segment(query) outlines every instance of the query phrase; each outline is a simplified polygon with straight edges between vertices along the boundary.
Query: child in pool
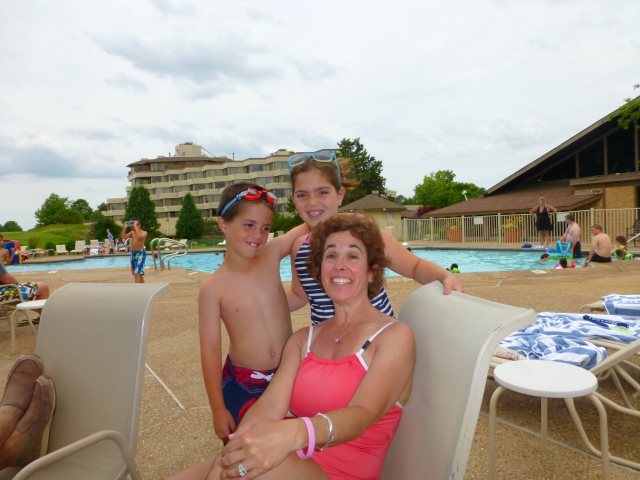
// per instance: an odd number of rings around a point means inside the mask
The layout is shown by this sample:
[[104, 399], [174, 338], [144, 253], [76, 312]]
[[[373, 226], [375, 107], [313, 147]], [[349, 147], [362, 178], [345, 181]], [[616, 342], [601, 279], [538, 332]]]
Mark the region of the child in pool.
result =
[[445, 269], [448, 271], [450, 271], [455, 274], [460, 272], [458, 265], [459, 264], [454, 263], [452, 264], [451, 264], [450, 268]]
[[[214, 428], [217, 436], [225, 442], [248, 408], [263, 392], [279, 364], [283, 348], [292, 331], [289, 309], [279, 273], [279, 263], [290, 251], [293, 240], [310, 230], [303, 224], [284, 235], [267, 242], [276, 203], [275, 195], [257, 185], [249, 183], [238, 183], [225, 188], [220, 197], [218, 223], [226, 239], [226, 256], [220, 267], [202, 283], [199, 296], [199, 327], [202, 369], [207, 393], [212, 411]], [[224, 323], [230, 339], [229, 352], [223, 368], [221, 360], [221, 318]]]
[[624, 249], [623, 248], [619, 248], [614, 251], [613, 257], [617, 259], [618, 260], [633, 260], [634, 258], [633, 254], [629, 253]]
[[550, 255], [547, 253], [543, 253], [545, 254], [542, 254], [538, 263], [542, 263], [546, 262], [550, 260]]
[[[336, 215], [344, 197], [346, 188], [354, 188], [359, 182], [347, 179], [349, 164], [347, 159], [338, 159], [333, 152], [316, 152], [311, 154], [297, 155], [289, 159], [289, 168], [292, 187], [292, 199], [301, 218], [312, 231], [321, 222]], [[335, 316], [333, 303], [307, 271], [306, 262], [310, 252], [309, 241], [310, 235], [303, 235], [295, 241], [291, 250], [292, 266], [292, 278], [291, 289], [287, 291], [287, 298], [291, 312], [297, 310], [309, 302], [311, 309], [311, 320], [313, 325]], [[463, 292], [462, 286], [456, 276], [432, 262], [422, 259], [408, 251], [387, 231], [381, 230], [385, 244], [385, 253], [390, 261], [390, 269], [423, 284], [438, 280], [443, 283], [445, 295], [452, 290]], [[371, 301], [374, 307], [393, 318], [394, 314], [384, 287]], [[355, 215], [350, 213], [342, 215]]]
[[617, 236], [615, 239], [616, 243], [616, 247], [614, 251], [614, 253], [618, 250], [622, 250], [623, 254], [623, 256], [628, 254], [629, 253], [627, 249], [627, 241], [625, 237], [623, 236]]
[[576, 266], [575, 261], [572, 260], [570, 264], [569, 265], [566, 258], [561, 258], [558, 263], [555, 264], [554, 269], [558, 269], [573, 268]]

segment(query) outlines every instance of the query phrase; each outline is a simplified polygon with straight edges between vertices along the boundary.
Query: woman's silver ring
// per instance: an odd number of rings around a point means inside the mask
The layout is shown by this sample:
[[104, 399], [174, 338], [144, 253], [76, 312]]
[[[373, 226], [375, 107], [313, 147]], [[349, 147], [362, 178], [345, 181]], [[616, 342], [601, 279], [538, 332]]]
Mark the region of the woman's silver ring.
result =
[[239, 474], [242, 478], [243, 477], [247, 474], [247, 470], [244, 467], [241, 462], [238, 464], [238, 468]]

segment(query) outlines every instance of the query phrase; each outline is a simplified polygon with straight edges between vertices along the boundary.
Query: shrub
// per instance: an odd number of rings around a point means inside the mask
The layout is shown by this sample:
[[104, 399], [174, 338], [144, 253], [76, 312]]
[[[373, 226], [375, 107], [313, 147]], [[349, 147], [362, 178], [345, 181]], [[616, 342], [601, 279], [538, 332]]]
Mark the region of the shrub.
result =
[[65, 243], [65, 247], [67, 251], [71, 251], [75, 249], [75, 240], [71, 240]]
[[27, 246], [28, 244], [28, 249], [32, 250], [36, 248], [37, 248], [38, 244], [39, 244], [40, 238], [36, 237], [30, 237], [31, 238], [28, 238]]
[[[44, 247], [47, 252], [48, 255], [55, 255], [56, 245], [54, 242], [47, 242]], [[49, 250], [53, 250], [53, 252], [49, 252]]]

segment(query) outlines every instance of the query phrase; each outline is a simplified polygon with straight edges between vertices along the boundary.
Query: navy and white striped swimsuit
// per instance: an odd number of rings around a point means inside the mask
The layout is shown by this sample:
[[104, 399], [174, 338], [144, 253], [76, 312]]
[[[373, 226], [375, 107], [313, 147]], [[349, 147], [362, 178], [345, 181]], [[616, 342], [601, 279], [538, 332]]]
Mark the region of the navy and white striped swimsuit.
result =
[[[334, 306], [332, 301], [326, 294], [321, 287], [311, 276], [307, 271], [306, 262], [310, 252], [310, 246], [308, 242], [309, 237], [307, 237], [301, 246], [295, 258], [295, 268], [301, 284], [307, 295], [310, 303], [312, 324], [317, 324], [334, 316]], [[395, 316], [384, 287], [382, 287], [379, 294], [371, 300], [372, 305], [381, 312], [391, 317], [395, 318]]]

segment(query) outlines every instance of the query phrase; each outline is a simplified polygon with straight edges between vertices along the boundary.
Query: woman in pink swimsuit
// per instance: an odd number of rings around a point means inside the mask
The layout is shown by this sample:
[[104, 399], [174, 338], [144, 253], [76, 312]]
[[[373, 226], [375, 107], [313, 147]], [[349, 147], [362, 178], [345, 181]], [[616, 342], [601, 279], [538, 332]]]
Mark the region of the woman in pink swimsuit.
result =
[[[176, 475], [173, 479], [212, 479], [245, 477], [249, 479], [379, 479], [386, 453], [399, 423], [403, 406], [409, 398], [415, 361], [415, 341], [410, 328], [376, 309], [370, 301], [382, 288], [384, 269], [388, 264], [380, 231], [375, 222], [366, 216], [333, 217], [317, 227], [312, 238], [311, 254], [307, 262], [309, 272], [322, 286], [335, 305], [335, 316], [318, 325], [296, 331], [285, 346], [280, 367], [263, 395], [249, 410], [219, 457], [202, 462]], [[289, 410], [294, 416], [283, 421]]]

